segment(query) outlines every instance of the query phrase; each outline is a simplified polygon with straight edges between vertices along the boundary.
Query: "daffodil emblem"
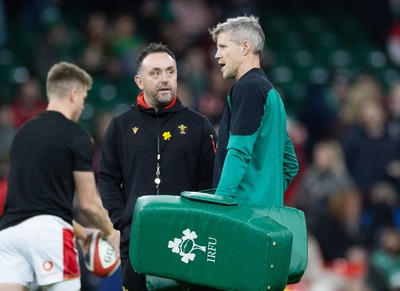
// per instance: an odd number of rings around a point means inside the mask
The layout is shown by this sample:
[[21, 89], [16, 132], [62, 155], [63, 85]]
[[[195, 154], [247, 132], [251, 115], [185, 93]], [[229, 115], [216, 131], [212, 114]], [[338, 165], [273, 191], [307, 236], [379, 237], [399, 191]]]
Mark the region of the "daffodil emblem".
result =
[[165, 141], [166, 140], [170, 140], [172, 136], [170, 132], [168, 130], [166, 133], [165, 131], [162, 135]]
[[181, 261], [187, 264], [189, 261], [193, 261], [194, 260], [196, 255], [193, 252], [196, 250], [200, 250], [204, 252], [206, 251], [206, 247], [204, 246], [200, 246], [195, 243], [195, 238], [196, 240], [197, 236], [196, 232], [192, 231], [189, 230], [191, 229], [187, 229], [183, 231], [183, 235], [181, 239], [179, 238], [174, 238], [173, 242], [171, 239], [168, 243], [168, 248], [170, 248], [173, 253], [177, 253], [178, 254], [182, 257]]

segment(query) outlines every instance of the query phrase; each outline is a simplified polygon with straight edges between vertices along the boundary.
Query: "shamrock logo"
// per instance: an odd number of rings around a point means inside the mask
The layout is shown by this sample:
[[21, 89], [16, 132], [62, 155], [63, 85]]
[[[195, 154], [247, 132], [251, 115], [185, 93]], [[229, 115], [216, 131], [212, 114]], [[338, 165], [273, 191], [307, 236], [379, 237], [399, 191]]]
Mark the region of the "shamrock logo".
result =
[[200, 250], [204, 252], [206, 251], [206, 247], [204, 246], [200, 246], [195, 243], [195, 238], [196, 240], [197, 236], [196, 232], [192, 231], [189, 228], [185, 230], [184, 229], [182, 238], [174, 238], [173, 242], [171, 239], [168, 243], [168, 248], [170, 248], [173, 253], [177, 253], [178, 254], [182, 257], [181, 261], [187, 264], [190, 261], [194, 261], [196, 255], [193, 252], [196, 250]]

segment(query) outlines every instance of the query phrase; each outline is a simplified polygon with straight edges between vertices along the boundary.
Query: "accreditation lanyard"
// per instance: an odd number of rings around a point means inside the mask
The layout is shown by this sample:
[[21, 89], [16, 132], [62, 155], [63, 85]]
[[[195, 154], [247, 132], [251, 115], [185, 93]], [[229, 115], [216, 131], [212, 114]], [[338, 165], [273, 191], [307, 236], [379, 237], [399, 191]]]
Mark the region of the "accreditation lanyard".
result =
[[[157, 193], [157, 195], [159, 195], [161, 180], [161, 153], [164, 151], [165, 147], [168, 143], [166, 143], [161, 147], [161, 129], [159, 113], [157, 109], [155, 109], [156, 114], [157, 126], [156, 142], [155, 146], [156, 150], [156, 166], [155, 177], [154, 181]], [[139, 114], [142, 121], [146, 129], [149, 139], [153, 144], [154, 146], [154, 140], [150, 134], [150, 131], [148, 125], [145, 121], [140, 111], [139, 110]], [[178, 113], [176, 112], [174, 117], [173, 120], [171, 130], [163, 133], [164, 134], [168, 133], [169, 134], [168, 141], [172, 137], [171, 133], [174, 126], [175, 125]], [[164, 139], [166, 139], [165, 136]]]

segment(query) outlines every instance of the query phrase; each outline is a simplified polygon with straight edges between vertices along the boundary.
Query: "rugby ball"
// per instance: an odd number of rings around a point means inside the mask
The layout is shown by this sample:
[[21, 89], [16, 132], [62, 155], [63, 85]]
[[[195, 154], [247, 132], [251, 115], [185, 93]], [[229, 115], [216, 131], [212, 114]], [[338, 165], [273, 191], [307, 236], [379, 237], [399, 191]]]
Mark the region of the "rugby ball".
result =
[[96, 230], [88, 239], [86, 243], [85, 260], [85, 264], [88, 270], [93, 274], [99, 277], [106, 277], [110, 276], [117, 270], [120, 265], [120, 258], [116, 256], [114, 249], [103, 236], [101, 230]]

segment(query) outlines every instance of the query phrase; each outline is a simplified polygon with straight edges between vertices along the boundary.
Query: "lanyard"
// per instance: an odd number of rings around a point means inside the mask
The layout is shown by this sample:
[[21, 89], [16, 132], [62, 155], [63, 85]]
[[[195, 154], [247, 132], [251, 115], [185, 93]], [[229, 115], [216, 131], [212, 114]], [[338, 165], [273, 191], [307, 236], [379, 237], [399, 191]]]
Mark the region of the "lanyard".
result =
[[[165, 143], [161, 149], [161, 127], [159, 114], [157, 109], [155, 109], [156, 113], [157, 127], [157, 131], [156, 136], [157, 136], [155, 148], [157, 153], [156, 156], [156, 166], [155, 177], [154, 181], [157, 193], [158, 196], [159, 194], [160, 187], [161, 181], [161, 153], [164, 149], [166, 145]], [[150, 140], [153, 144], [154, 146], [154, 140], [150, 134], [149, 126], [146, 123], [140, 111], [141, 110], [138, 110], [140, 118], [141, 118], [142, 122], [146, 129], [147, 134]], [[178, 112], [174, 112], [175, 115], [173, 119], [171, 132], [174, 127], [177, 118]]]

